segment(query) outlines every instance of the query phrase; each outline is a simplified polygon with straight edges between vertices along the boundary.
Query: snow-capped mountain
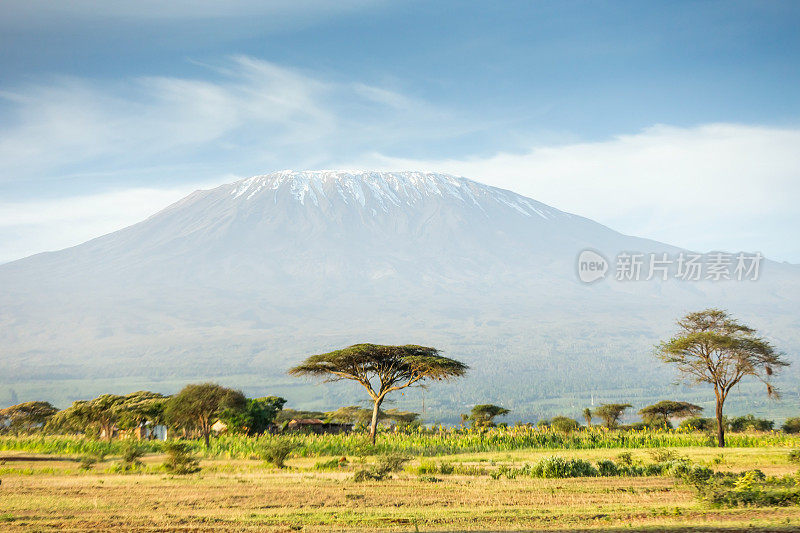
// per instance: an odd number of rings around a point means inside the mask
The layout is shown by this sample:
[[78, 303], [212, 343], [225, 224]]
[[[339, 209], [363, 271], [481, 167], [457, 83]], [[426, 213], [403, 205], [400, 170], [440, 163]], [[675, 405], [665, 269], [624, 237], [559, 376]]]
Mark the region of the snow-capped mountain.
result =
[[529, 411], [546, 397], [566, 398], [606, 389], [611, 397], [622, 390], [663, 382], [664, 373], [649, 362], [649, 346], [671, 330], [671, 322], [683, 312], [714, 305], [728, 308], [792, 346], [800, 347], [796, 326], [800, 280], [798, 268], [766, 262], [758, 283], [581, 283], [576, 276], [576, 257], [586, 248], [612, 255], [624, 251], [680, 253], [676, 247], [620, 234], [588, 219], [561, 211], [515, 193], [453, 176], [420, 172], [283, 171], [198, 191], [138, 224], [66, 250], [42, 254], [0, 266], [0, 367], [0, 403], [11, 384], [113, 376], [118, 386], [151, 386], [154, 380], [222, 379], [259, 392], [281, 393], [306, 406], [347, 399], [320, 396], [321, 389], [299, 388], [281, 372], [302, 356], [359, 341], [432, 344], [468, 361], [475, 368], [463, 387], [443, 389], [432, 401], [445, 413], [460, 404], [493, 399]]

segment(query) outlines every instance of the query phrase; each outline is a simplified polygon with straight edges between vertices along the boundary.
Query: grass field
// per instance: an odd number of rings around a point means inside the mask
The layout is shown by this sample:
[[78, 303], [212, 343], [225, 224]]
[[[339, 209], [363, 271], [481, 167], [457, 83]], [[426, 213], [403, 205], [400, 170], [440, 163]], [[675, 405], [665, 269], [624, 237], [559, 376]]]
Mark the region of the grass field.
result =
[[[171, 476], [158, 468], [164, 457], [157, 452], [144, 456], [144, 467], [132, 473], [114, 473], [119, 458], [111, 456], [83, 471], [75, 458], [20, 450], [0, 452], [0, 531], [96, 531], [100, 530], [201, 531], [383, 530], [402, 531], [502, 530], [566, 530], [785, 531], [800, 530], [800, 506], [720, 508], [698, 500], [692, 487], [669, 476], [621, 477], [583, 477], [563, 479], [494, 476], [490, 473], [536, 463], [551, 455], [590, 461], [617, 460], [628, 452], [633, 463], [652, 463], [651, 449], [596, 448], [592, 449], [527, 449], [449, 454], [413, 458], [404, 469], [381, 481], [354, 482], [353, 472], [376, 461], [374, 456], [348, 456], [347, 467], [320, 470], [319, 463], [336, 462], [340, 455], [294, 456], [287, 461], [287, 468], [279, 469], [254, 459], [205, 458], [200, 473], [184, 476]], [[757, 468], [769, 476], [796, 473], [785, 445], [741, 448], [680, 447], [671, 450], [695, 464], [710, 465], [721, 471], [742, 471]], [[425, 466], [451, 465], [455, 473], [420, 475]]]

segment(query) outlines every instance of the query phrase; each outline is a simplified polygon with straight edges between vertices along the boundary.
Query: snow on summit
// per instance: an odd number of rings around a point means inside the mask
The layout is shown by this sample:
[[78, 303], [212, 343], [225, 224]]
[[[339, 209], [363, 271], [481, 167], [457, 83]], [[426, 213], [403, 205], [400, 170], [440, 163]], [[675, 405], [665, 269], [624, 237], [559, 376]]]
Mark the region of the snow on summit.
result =
[[430, 199], [448, 199], [466, 203], [482, 209], [487, 201], [508, 207], [527, 217], [538, 216], [546, 219], [565, 214], [538, 202], [511, 192], [481, 184], [465, 178], [445, 174], [419, 171], [387, 172], [364, 171], [357, 172], [334, 170], [300, 171], [286, 170], [270, 174], [251, 177], [223, 186], [232, 197], [250, 200], [265, 194], [271, 194], [277, 200], [277, 194], [287, 193], [303, 206], [308, 202], [316, 206], [323, 200], [333, 200], [332, 195], [349, 205], [360, 205], [363, 209], [369, 203], [385, 212], [391, 207], [413, 206]]

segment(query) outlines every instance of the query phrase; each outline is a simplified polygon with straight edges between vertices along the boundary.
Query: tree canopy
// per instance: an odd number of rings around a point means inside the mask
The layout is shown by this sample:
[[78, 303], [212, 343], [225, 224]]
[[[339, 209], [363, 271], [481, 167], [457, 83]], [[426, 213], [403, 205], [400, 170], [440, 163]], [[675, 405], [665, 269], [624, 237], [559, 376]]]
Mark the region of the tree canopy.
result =
[[102, 436], [111, 440], [116, 429], [132, 429], [146, 422], [159, 423], [163, 422], [163, 411], [168, 398], [158, 393], [146, 391], [139, 391], [124, 395], [105, 394], [91, 400], [84, 400], [73, 402], [72, 406], [57, 413], [49, 422], [52, 427], [77, 431], [95, 430]]
[[215, 383], [189, 384], [166, 403], [165, 416], [173, 425], [196, 429], [203, 436], [206, 447], [210, 447], [210, 440], [211, 426], [215, 420], [219, 418], [223, 411], [230, 410], [240, 411], [246, 407], [246, 399], [242, 392], [224, 387]]
[[83, 400], [75, 401], [70, 407], [59, 412], [51, 419], [50, 424], [56, 427], [78, 431], [85, 431], [93, 428], [102, 437], [112, 440], [115, 428], [120, 418], [120, 405], [124, 402], [124, 397], [120, 395], [105, 394], [91, 400]]
[[290, 375], [320, 377], [328, 381], [350, 380], [358, 382], [365, 388], [373, 402], [373, 411], [370, 429], [371, 441], [375, 442], [380, 405], [389, 393], [431, 381], [447, 380], [465, 375], [468, 369], [467, 364], [442, 356], [436, 348], [413, 345], [395, 346], [371, 344], [357, 344], [346, 348], [308, 357], [304, 362], [288, 371]]
[[473, 427], [490, 427], [494, 426], [494, 418], [498, 416], [504, 416], [511, 411], [507, 409], [493, 404], [480, 404], [473, 407], [469, 415], [465, 417], [465, 420], [470, 421]]
[[611, 404], [603, 404], [594, 410], [594, 414], [602, 420], [607, 428], [614, 428], [618, 426], [620, 420], [627, 409], [633, 406], [630, 404], [621, 404], [613, 403]]
[[670, 427], [670, 418], [682, 419], [699, 415], [703, 411], [702, 407], [686, 402], [663, 400], [639, 410], [639, 413], [646, 424], [657, 425], [663, 427]]
[[12, 429], [17, 430], [29, 431], [35, 428], [46, 424], [50, 418], [58, 412], [58, 409], [53, 406], [48, 402], [42, 401], [30, 401], [8, 407], [4, 409], [0, 409], [0, 421], [4, 420], [8, 420]]
[[553, 430], [565, 433], [570, 433], [579, 429], [580, 425], [578, 421], [574, 419], [568, 417], [562, 416], [556, 416], [550, 420], [550, 426]]
[[583, 417], [587, 424], [587, 428], [592, 426], [592, 420], [594, 415], [590, 408], [584, 408], [582, 412]]
[[769, 342], [757, 335], [756, 330], [740, 323], [723, 310], [707, 309], [689, 314], [677, 321], [679, 332], [673, 337], [657, 346], [657, 355], [662, 361], [676, 366], [681, 380], [693, 385], [707, 383], [713, 385], [716, 401], [716, 411], [719, 447], [725, 446], [724, 436], [723, 409], [724, 403], [732, 389], [746, 376], [754, 377], [764, 383], [768, 397], [777, 397], [778, 393], [771, 383], [771, 376], [782, 367], [788, 366], [781, 353], [777, 352]]
[[261, 398], [247, 399], [244, 407], [227, 408], [221, 412], [220, 417], [231, 431], [243, 433], [247, 435], [258, 435], [264, 433], [275, 420], [285, 404], [287, 400], [276, 396], [270, 396]]

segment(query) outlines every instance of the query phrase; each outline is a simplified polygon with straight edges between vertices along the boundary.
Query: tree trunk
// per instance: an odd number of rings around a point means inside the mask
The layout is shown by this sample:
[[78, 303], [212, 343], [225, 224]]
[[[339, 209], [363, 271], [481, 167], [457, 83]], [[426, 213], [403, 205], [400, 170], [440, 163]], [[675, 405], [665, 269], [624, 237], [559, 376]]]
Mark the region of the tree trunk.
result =
[[210, 425], [208, 420], [201, 419], [200, 429], [203, 436], [206, 449], [210, 448], [210, 436], [211, 430]]
[[722, 398], [718, 396], [716, 404], [716, 412], [718, 440], [718, 447], [723, 448], [725, 445], [725, 431], [723, 417], [723, 402]]
[[101, 424], [101, 432], [105, 432], [105, 438], [109, 441], [107, 442], [111, 442], [113, 437], [113, 424]]
[[375, 400], [369, 434], [373, 447], [376, 442], [376, 438], [378, 418], [381, 403], [383, 398], [381, 397]]

